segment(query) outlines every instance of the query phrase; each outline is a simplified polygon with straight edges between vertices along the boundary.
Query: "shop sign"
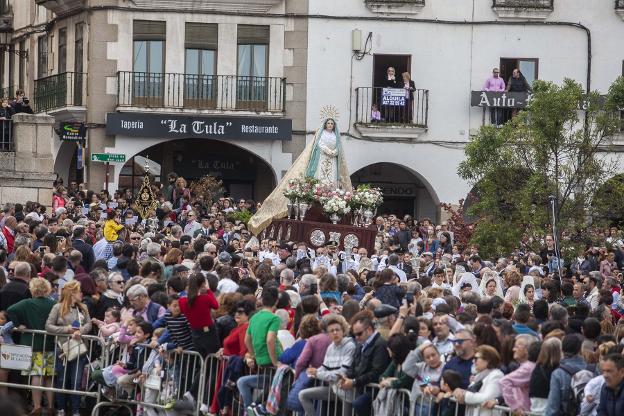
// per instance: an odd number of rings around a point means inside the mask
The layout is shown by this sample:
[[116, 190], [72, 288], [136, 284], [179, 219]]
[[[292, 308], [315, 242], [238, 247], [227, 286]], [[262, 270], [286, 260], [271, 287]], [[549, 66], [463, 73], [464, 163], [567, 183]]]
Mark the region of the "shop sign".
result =
[[82, 122], [60, 122], [60, 132], [59, 136], [61, 141], [78, 141], [85, 140], [86, 136], [86, 125]]
[[126, 135], [132, 137], [183, 138], [201, 138], [227, 140], [239, 139], [260, 140], [292, 140], [292, 120], [280, 118], [242, 117], [159, 114], [118, 112], [120, 113], [107, 113], [106, 133], [110, 135]]
[[381, 104], [388, 106], [405, 106], [406, 94], [405, 89], [399, 88], [382, 88], [382, 100]]
[[417, 192], [418, 190], [416, 186], [411, 184], [403, 184], [381, 183], [372, 183], [370, 186], [380, 188], [385, 197], [406, 197], [413, 198], [417, 196]]
[[[507, 108], [522, 108], [527, 106], [533, 98], [533, 94], [526, 92], [510, 92], [488, 91], [471, 91], [471, 106]], [[585, 99], [579, 104], [579, 110], [586, 110], [589, 104], [589, 100]], [[603, 105], [606, 100], [606, 96], [600, 96], [598, 101], [599, 105]]]

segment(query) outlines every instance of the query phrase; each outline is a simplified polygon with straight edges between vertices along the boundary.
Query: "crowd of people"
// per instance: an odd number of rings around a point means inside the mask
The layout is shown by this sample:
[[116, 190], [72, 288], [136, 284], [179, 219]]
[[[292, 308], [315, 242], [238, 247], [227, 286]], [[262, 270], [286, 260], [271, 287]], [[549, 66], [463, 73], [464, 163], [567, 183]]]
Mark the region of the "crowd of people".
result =
[[23, 113], [32, 114], [34, 113], [29, 100], [25, 95], [24, 91], [18, 88], [14, 99], [6, 98], [1, 98], [0, 103], [0, 129], [2, 130], [0, 134], [0, 150], [6, 151], [7, 150], [12, 150], [12, 125], [11, 119], [14, 114]]
[[[95, 193], [78, 183], [56, 184], [51, 211], [37, 203], [6, 204], [0, 218], [0, 342], [33, 345], [32, 366], [22, 374], [0, 369], [0, 394], [6, 393], [5, 380], [29, 376], [30, 384], [69, 390], [81, 389], [87, 357], [20, 333], [20, 329], [46, 331], [69, 343], [91, 334], [129, 349], [124, 358], [90, 374], [107, 394], [137, 399], [137, 385], [148, 383], [159, 360], [147, 351], [191, 351], [228, 360], [227, 366], [205, 375], [214, 388], [214, 396], [199, 398], [197, 382], [165, 410], [169, 415], [197, 408], [213, 414], [263, 415], [289, 411], [314, 416], [329, 401], [336, 414], [391, 415], [405, 411], [397, 392], [407, 390], [418, 414], [496, 415], [502, 405], [522, 414], [616, 416], [624, 413], [624, 300], [620, 295], [624, 265], [624, 244], [620, 228], [603, 229], [573, 262], [563, 263], [550, 236], [545, 236], [541, 250], [531, 251], [523, 248], [498, 259], [481, 258], [478, 246], [461, 247], [454, 239], [454, 230], [445, 223], [436, 224], [430, 219], [380, 215], [374, 220], [378, 235], [373, 252], [358, 246], [348, 253], [331, 244], [315, 247], [300, 241], [278, 241], [272, 237], [251, 235], [237, 213], [259, 208], [254, 201], [221, 197], [211, 202], [191, 193], [185, 180], [172, 173], [158, 193], [158, 209], [141, 219], [134, 208], [132, 191]], [[81, 396], [33, 390], [28, 404], [31, 414], [79, 415]], [[164, 409], [138, 406], [137, 413], [163, 415]], [[258, 401], [257, 389], [264, 389], [268, 397]], [[141, 398], [144, 403], [154, 399], [156, 392]], [[278, 384], [291, 383], [283, 391]], [[373, 382], [379, 389], [366, 388]]]

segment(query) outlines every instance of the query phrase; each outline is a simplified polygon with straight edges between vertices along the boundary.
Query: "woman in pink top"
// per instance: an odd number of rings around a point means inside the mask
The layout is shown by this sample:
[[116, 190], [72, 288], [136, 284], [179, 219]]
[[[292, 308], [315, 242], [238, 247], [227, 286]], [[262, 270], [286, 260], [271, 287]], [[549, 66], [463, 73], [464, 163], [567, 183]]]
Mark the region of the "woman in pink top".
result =
[[310, 367], [319, 368], [323, 363], [326, 351], [331, 342], [329, 336], [325, 333], [312, 336], [308, 339], [299, 358], [297, 359], [295, 367], [295, 378], [297, 378], [300, 373]]

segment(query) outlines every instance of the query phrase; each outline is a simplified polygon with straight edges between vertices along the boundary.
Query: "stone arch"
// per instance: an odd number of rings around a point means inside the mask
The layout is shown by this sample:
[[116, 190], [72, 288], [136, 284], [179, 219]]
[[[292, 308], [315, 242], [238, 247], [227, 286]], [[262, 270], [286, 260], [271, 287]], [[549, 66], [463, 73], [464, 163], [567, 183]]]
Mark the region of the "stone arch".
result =
[[[131, 172], [137, 170], [137, 166], [130, 166], [131, 161], [138, 156], [146, 156], [161, 166], [160, 179], [164, 180], [165, 175], [169, 172], [181, 170], [181, 176], [193, 178], [221, 171], [226, 168], [234, 175], [238, 174], [241, 180], [236, 180], [228, 177], [223, 182], [230, 191], [232, 187], [238, 190], [231, 195], [243, 193], [251, 184], [251, 194], [248, 198], [264, 198], [276, 186], [278, 178], [274, 164], [271, 159], [271, 153], [261, 153], [263, 147], [225, 141], [188, 138], [174, 139], [135, 138], [127, 139], [117, 137], [115, 148], [107, 148], [107, 152], [118, 153], [117, 149], [123, 149], [122, 153], [126, 154], [126, 164], [116, 164], [114, 174], [111, 178], [114, 182], [112, 189], [117, 189]], [[215, 161], [213, 157], [221, 159], [218, 167], [212, 170], [206, 165], [205, 160]], [[249, 173], [246, 179], [242, 177], [248, 173], [247, 169], [257, 169], [253, 174]], [[138, 173], [143, 173], [139, 166]], [[177, 167], [175, 158], [179, 159]], [[223, 157], [227, 157], [227, 161], [223, 161]]]
[[381, 208], [381, 212], [388, 211], [388, 213], [407, 214], [419, 217], [428, 217], [434, 219], [439, 218], [439, 197], [429, 182], [423, 176], [413, 169], [400, 163], [390, 162], [377, 162], [362, 167], [352, 172], [351, 177], [354, 186], [361, 183], [370, 183], [374, 186], [380, 187], [384, 193], [384, 204]]

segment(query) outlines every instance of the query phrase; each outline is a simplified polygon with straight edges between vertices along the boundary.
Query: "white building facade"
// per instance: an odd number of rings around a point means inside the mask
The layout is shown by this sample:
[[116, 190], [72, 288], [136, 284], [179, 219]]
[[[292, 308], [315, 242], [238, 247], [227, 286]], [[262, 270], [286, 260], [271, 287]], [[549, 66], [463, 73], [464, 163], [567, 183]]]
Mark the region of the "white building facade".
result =
[[[8, 0], [6, 14], [12, 17], [11, 45], [28, 52], [27, 62], [3, 53], [2, 88], [24, 88], [39, 112], [53, 115], [57, 123], [68, 121], [84, 122], [87, 133], [84, 142], [66, 142], [55, 136], [55, 170], [67, 181], [87, 181], [92, 189], [107, 187], [112, 190], [136, 186], [147, 158], [157, 181], [164, 181], [169, 170], [193, 180], [207, 173], [220, 177], [233, 197], [262, 199], [270, 192], [319, 127], [321, 108], [334, 106], [353, 183], [372, 183], [383, 188], [386, 198], [383, 211], [441, 219], [440, 202], [455, 204], [469, 193], [471, 187], [457, 176], [457, 169], [464, 156], [464, 146], [483, 124], [490, 121], [489, 109], [471, 105], [471, 91], [479, 91], [494, 67], [499, 67], [505, 80], [517, 66], [529, 81], [540, 79], [558, 82], [568, 77], [603, 93], [624, 69], [624, 0], [526, 0], [346, 0], [330, 3], [323, 0], [215, 0], [210, 2], [153, 0]], [[397, 116], [392, 108], [381, 105], [387, 67], [394, 67], [399, 81], [403, 72], [409, 73], [416, 89], [408, 110]], [[92, 153], [125, 154], [127, 162], [109, 167], [89, 160]], [[192, 132], [192, 123], [225, 128], [224, 134]], [[372, 105], [380, 106], [382, 122], [371, 121]], [[620, 146], [607, 157], [618, 160]]]

